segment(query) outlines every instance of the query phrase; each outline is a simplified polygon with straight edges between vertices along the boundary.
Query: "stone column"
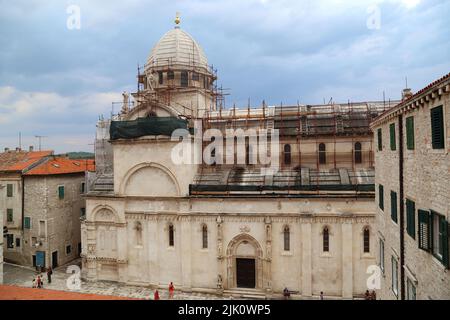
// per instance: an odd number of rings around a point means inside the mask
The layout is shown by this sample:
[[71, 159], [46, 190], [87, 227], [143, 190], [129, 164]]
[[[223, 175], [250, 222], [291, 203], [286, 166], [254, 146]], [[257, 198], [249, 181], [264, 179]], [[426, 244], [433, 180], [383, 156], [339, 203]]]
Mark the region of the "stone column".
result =
[[345, 299], [353, 299], [353, 230], [352, 220], [348, 220], [341, 223], [342, 229], [342, 297]]
[[180, 244], [180, 249], [179, 253], [181, 257], [181, 274], [182, 284], [182, 290], [190, 292], [192, 289], [192, 281], [191, 283], [192, 275], [192, 268], [191, 259], [192, 255], [191, 240], [191, 223], [189, 217], [182, 217], [180, 223], [180, 238], [179, 236]]
[[218, 272], [217, 279], [218, 277], [217, 288], [217, 293], [219, 294], [223, 294], [223, 281], [225, 275], [226, 277], [226, 270], [224, 275], [223, 260], [223, 253], [223, 222], [220, 216], [218, 216], [216, 220], [217, 228], [217, 268]]
[[312, 237], [311, 226], [311, 221], [307, 220], [302, 222], [301, 226], [302, 236], [302, 296], [307, 297], [312, 297], [312, 240], [311, 235]]
[[86, 266], [87, 270], [85, 270], [86, 279], [94, 281], [97, 280], [97, 264], [95, 258], [97, 253], [97, 249], [96, 228], [95, 224], [90, 222], [85, 222], [86, 236], [86, 241], [82, 245], [86, 256], [85, 258]]
[[128, 257], [128, 248], [127, 227], [127, 223], [117, 223], [116, 225], [117, 257], [117, 266], [118, 270], [119, 282], [128, 282], [128, 265], [127, 261]]
[[272, 288], [272, 276], [271, 271], [272, 249], [272, 222], [270, 217], [266, 217], [265, 222], [265, 228], [266, 252], [264, 261], [265, 263], [263, 278], [264, 285], [266, 292], [266, 297], [269, 298], [271, 297], [273, 289]]

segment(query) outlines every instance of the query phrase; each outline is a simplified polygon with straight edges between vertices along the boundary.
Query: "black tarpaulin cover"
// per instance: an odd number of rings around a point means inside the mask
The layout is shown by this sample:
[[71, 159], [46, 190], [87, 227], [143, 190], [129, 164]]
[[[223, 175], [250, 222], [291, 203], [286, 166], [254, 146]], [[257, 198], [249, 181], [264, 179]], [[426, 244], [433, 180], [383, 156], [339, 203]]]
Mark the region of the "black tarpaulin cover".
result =
[[177, 129], [188, 129], [188, 121], [174, 117], [152, 117], [148, 118], [139, 118], [135, 120], [125, 121], [112, 121], [110, 128], [110, 140], [136, 138], [148, 135], [164, 135], [171, 136], [173, 131]]

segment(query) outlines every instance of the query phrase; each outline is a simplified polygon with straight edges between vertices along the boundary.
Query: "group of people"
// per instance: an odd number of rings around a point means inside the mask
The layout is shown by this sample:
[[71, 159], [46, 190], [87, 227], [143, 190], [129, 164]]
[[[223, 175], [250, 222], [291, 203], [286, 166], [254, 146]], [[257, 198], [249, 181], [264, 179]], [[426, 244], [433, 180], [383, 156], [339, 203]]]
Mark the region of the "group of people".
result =
[[[173, 299], [174, 295], [174, 292], [175, 288], [173, 284], [173, 282], [170, 282], [168, 289], [169, 293], [169, 299]], [[160, 300], [159, 291], [157, 290], [155, 290], [154, 295], [154, 300]]]
[[[44, 283], [42, 274], [38, 274], [36, 278], [33, 278], [32, 283], [32, 288], [43, 288]], [[47, 282], [50, 284], [52, 281], [52, 277], [53, 271], [51, 267], [48, 267], [46, 271], [47, 277]], [[38, 267], [40, 272], [44, 271], [42, 267]]]
[[366, 290], [364, 298], [366, 299], [364, 300], [376, 300], [376, 293], [374, 289], [372, 292], [370, 292], [368, 291], [370, 290]]

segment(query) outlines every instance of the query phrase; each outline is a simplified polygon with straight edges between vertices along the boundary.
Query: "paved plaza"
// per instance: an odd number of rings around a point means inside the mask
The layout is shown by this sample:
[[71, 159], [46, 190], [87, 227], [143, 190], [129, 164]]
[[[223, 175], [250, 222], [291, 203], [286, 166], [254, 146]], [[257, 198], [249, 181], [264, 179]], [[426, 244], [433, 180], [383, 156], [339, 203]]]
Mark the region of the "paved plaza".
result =
[[[48, 284], [46, 274], [43, 272], [44, 285], [44, 289], [69, 292], [74, 292], [97, 295], [112, 296], [139, 299], [143, 299], [152, 300], [154, 292], [152, 288], [119, 284], [119, 283], [105, 281], [89, 282], [81, 280], [81, 286], [80, 290], [72, 290], [68, 288], [67, 281], [72, 274], [66, 273], [67, 266], [62, 266], [54, 270], [52, 278], [52, 283]], [[9, 285], [32, 288], [32, 281], [38, 274], [35, 269], [4, 263], [4, 285]], [[221, 297], [213, 295], [194, 293], [185, 293], [175, 290], [174, 300], [200, 300], [227, 299], [230, 297]], [[160, 288], [159, 293], [162, 300], [168, 299], [168, 290], [161, 290]], [[8, 287], [1, 293], [6, 294]]]

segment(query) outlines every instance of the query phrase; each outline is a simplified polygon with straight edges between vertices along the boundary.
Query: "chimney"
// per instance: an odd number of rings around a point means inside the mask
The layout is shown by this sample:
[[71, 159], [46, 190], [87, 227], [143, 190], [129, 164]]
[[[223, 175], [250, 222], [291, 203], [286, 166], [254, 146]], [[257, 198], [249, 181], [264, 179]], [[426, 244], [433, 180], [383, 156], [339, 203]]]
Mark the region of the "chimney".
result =
[[9, 148], [7, 147], [5, 147], [4, 150], [5, 152], [9, 152]]
[[404, 90], [403, 88], [402, 95], [402, 101], [406, 100], [412, 96], [413, 94], [410, 88], [405, 88]]
[[16, 152], [20, 152], [22, 150], [18, 147], [16, 147]]
[[34, 151], [34, 147], [33, 146], [29, 146], [29, 152], [33, 152]]

